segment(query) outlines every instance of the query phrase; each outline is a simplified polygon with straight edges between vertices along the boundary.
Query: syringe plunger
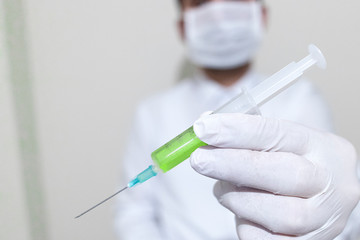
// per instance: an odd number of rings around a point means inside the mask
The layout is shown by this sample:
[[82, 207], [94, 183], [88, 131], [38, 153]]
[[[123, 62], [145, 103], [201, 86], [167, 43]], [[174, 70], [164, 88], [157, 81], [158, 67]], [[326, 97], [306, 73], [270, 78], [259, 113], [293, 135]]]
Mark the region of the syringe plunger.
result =
[[297, 63], [293, 62], [288, 65], [259, 84], [249, 91], [249, 93], [252, 97], [257, 106], [260, 106], [293, 84], [303, 73], [306, 70], [315, 64], [322, 69], [326, 68], [326, 61], [319, 48], [312, 44], [308, 46], [309, 55], [304, 58]]

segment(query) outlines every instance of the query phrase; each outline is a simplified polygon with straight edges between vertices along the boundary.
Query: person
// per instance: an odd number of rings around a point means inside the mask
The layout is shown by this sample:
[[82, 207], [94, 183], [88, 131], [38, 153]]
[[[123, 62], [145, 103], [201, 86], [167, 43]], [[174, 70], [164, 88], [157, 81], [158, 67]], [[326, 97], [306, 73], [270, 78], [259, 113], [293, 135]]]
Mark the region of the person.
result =
[[236, 1], [214, 0], [181, 0], [180, 4], [182, 15], [179, 21], [179, 30], [186, 46], [189, 58], [198, 68], [198, 73], [180, 82], [170, 90], [146, 100], [138, 107], [125, 156], [122, 176], [125, 183], [152, 163], [150, 156], [153, 151], [193, 124], [196, 135], [210, 146], [200, 148], [191, 155], [190, 161], [186, 161], [165, 174], [160, 174], [155, 178], [127, 192], [118, 198], [115, 226], [119, 239], [164, 239], [168, 240], [183, 239], [224, 239], [333, 239], [342, 232], [338, 239], [355, 239], [360, 236], [360, 214], [349, 216], [357, 204], [360, 196], [360, 187], [356, 172], [356, 154], [352, 145], [344, 139], [331, 133], [332, 127], [327, 106], [313, 85], [304, 78], [269, 102], [260, 107], [261, 115], [246, 115], [241, 113], [200, 115], [204, 112], [215, 109], [244, 89], [250, 89], [265, 78], [253, 70], [252, 61], [261, 42], [266, 22], [266, 8], [261, 1], [250, 0]]

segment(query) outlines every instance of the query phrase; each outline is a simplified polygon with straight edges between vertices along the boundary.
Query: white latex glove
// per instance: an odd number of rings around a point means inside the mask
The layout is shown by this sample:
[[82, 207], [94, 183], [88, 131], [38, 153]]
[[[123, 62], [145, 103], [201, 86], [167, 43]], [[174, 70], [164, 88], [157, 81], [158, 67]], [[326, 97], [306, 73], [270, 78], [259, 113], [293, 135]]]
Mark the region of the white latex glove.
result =
[[351, 212], [358, 202], [360, 194], [360, 186], [356, 174], [356, 153], [353, 146], [347, 141], [330, 133], [318, 131], [295, 123], [256, 116], [233, 113], [231, 114], [217, 114], [205, 116], [194, 123], [194, 130], [198, 138], [212, 146], [200, 148], [191, 155], [191, 166], [198, 172], [206, 176], [220, 180], [214, 187], [214, 193], [220, 203], [236, 215], [237, 232], [240, 239], [333, 239], [342, 231]]

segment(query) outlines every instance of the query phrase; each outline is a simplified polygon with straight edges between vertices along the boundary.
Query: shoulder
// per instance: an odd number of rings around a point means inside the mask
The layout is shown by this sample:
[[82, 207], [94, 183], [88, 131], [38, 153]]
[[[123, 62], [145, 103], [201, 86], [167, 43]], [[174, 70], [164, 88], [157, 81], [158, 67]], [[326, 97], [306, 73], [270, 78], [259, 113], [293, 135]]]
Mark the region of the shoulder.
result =
[[188, 103], [186, 97], [191, 95], [194, 88], [194, 81], [191, 79], [184, 79], [179, 82], [168, 90], [159, 93], [151, 96], [143, 100], [137, 107], [135, 113], [135, 121], [139, 124], [147, 126], [155, 125], [159, 126], [160, 125], [166, 124], [166, 121], [173, 120], [171, 119], [178, 117], [175, 115], [183, 113]]
[[284, 107], [288, 106], [291, 107], [298, 107], [301, 105], [305, 104], [309, 101], [324, 102], [323, 98], [319, 91], [312, 82], [305, 78], [301, 78], [295, 83], [283, 92], [270, 101], [264, 105], [265, 107], [269, 106], [270, 107], [276, 105], [280, 105]]
[[308, 79], [302, 78], [288, 89], [280, 94], [272, 100], [265, 104], [261, 109], [262, 113], [266, 116], [293, 121], [312, 127], [325, 130], [332, 130], [331, 114], [328, 105], [317, 87], [310, 81]]
[[316, 96], [321, 97], [321, 95], [318, 89], [317, 88], [309, 79], [305, 78], [301, 78], [295, 83], [289, 87], [289, 89], [280, 94], [279, 97], [281, 98], [295, 101], [296, 100], [303, 99], [310, 96]]
[[301, 79], [296, 83], [289, 89], [288, 93], [284, 95], [284, 98], [288, 99], [289, 103], [295, 106], [299, 109], [304, 109], [305, 112], [316, 114], [316, 112], [323, 114], [328, 114], [329, 107], [324, 97], [319, 88], [315, 86], [312, 82], [307, 79]]
[[193, 83], [189, 78], [187, 80], [183, 80], [171, 88], [167, 90], [149, 97], [144, 100], [137, 106], [133, 123], [136, 127], [136, 131], [140, 132], [142, 137], [151, 147], [155, 147], [167, 140], [169, 136], [177, 133], [179, 127], [182, 126], [182, 121], [178, 121], [184, 119], [184, 113], [186, 110], [189, 102], [183, 99], [190, 94], [193, 88]]
[[288, 99], [290, 97], [294, 99], [295, 100], [300, 99], [304, 100], [305, 97], [316, 97], [320, 99], [322, 99], [323, 98], [320, 92], [320, 91], [309, 79], [305, 78], [302, 78], [292, 86], [289, 88], [288, 97], [287, 95]]
[[187, 94], [192, 90], [194, 83], [195, 82], [191, 79], [184, 79], [179, 82], [171, 88], [164, 91], [151, 96], [145, 99], [138, 105], [138, 109], [141, 111], [153, 110], [157, 109], [162, 108], [167, 105], [176, 103], [177, 102], [178, 102], [185, 97], [183, 96]]

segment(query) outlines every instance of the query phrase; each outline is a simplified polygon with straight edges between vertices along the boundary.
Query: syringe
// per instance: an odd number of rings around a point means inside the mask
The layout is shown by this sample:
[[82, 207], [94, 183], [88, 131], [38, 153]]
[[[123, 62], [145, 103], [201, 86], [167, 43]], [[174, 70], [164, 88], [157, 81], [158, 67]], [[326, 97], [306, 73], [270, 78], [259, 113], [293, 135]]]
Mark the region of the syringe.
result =
[[[262, 105], [293, 84], [295, 80], [302, 76], [303, 72], [315, 64], [322, 69], [326, 69], [326, 61], [322, 53], [316, 46], [311, 44], [308, 48], [309, 55], [298, 62], [293, 62], [257, 85], [249, 91], [243, 91], [237, 96], [213, 112], [212, 114], [225, 113], [238, 113], [253, 114], [258, 112], [258, 107]], [[201, 141], [196, 135], [192, 126], [159, 148], [154, 151], [151, 155], [154, 165], [152, 165], [140, 173], [127, 184], [127, 186], [98, 204], [76, 217], [77, 218], [83, 215], [116, 195], [126, 189], [133, 187], [146, 181], [155, 176], [160, 172], [164, 173], [170, 170], [185, 160], [190, 157], [191, 153], [201, 146], [206, 146], [207, 144]]]

